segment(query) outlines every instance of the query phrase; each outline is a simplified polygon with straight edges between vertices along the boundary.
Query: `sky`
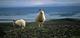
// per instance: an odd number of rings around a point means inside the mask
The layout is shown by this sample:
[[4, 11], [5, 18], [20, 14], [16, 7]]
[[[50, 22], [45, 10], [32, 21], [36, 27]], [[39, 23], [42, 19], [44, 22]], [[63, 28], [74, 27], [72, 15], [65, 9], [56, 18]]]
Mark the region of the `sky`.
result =
[[78, 6], [76, 5], [80, 6], [80, 0], [0, 0], [0, 7], [44, 7], [49, 6], [47, 7], [52, 6]]
[[[54, 18], [61, 18], [61, 17], [72, 17], [73, 18], [73, 17], [79, 18], [80, 19], [80, 7], [79, 6], [80, 6], [80, 0], [0, 0], [0, 8], [2, 7], [30, 7], [31, 9], [27, 8], [26, 9], [23, 8], [22, 9], [20, 8], [20, 11], [17, 9], [8, 8], [7, 10], [6, 8], [0, 9], [0, 19], [8, 18], [8, 19], [12, 17], [9, 17], [9, 15], [12, 15], [15, 16], [15, 18], [26, 18], [26, 19], [29, 19], [32, 20], [32, 18], [34, 18], [36, 15], [35, 14], [39, 12], [36, 12], [37, 10], [34, 10], [38, 8], [35, 8], [33, 9], [33, 8], [31, 8], [31, 7], [49, 7], [48, 9], [46, 8], [46, 11], [45, 12], [49, 18], [53, 18], [54, 19]], [[55, 8], [53, 9], [53, 6], [78, 6], [78, 7], [57, 7], [56, 9]], [[60, 11], [63, 11], [66, 10], [65, 12], [53, 12], [53, 10], [60, 10]], [[30, 14], [28, 14], [28, 11]], [[3, 16], [1, 16], [1, 13]], [[72, 11], [71, 13], [70, 11]], [[20, 14], [20, 12], [22, 13]], [[17, 16], [15, 16], [16, 14]], [[50, 8], [50, 7], [52, 7]], [[58, 8], [60, 8], [58, 9]], [[63, 9], [61, 10], [61, 9]], [[47, 10], [49, 10], [47, 11]], [[68, 10], [70, 10], [68, 11]], [[50, 13], [50, 12], [52, 12]], [[11, 13], [9, 14], [9, 13]], [[13, 14], [14, 13], [14, 15]], [[23, 13], [25, 13], [23, 14]], [[24, 14], [26, 14], [24, 15]], [[65, 9], [64, 8], [65, 8]], [[75, 12], [76, 11], [76, 12]], [[78, 12], [77, 11], [78, 11]], [[32, 13], [31, 13], [32, 12]], [[34, 13], [35, 12], [35, 13]], [[33, 13], [33, 14], [32, 13]], [[48, 13], [48, 14], [47, 13]], [[28, 17], [29, 16], [29, 17]]]

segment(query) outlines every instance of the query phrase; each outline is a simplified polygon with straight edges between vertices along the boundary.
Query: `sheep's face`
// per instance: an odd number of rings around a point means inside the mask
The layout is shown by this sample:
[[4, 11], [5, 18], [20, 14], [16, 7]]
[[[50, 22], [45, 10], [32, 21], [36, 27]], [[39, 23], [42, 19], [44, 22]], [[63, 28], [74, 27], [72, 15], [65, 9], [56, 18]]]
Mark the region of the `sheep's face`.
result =
[[40, 14], [44, 14], [44, 11], [41, 11]]
[[40, 14], [43, 14], [41, 11]]
[[45, 18], [44, 11], [40, 11], [40, 12], [37, 17], [37, 22], [44, 22], [45, 20]]

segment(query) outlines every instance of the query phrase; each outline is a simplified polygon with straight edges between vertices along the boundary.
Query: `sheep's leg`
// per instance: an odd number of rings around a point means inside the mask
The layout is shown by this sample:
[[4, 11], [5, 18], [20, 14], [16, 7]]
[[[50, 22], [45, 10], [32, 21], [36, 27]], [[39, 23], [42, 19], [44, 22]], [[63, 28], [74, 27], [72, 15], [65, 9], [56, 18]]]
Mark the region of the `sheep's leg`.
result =
[[24, 27], [21, 28], [24, 29]]
[[40, 27], [42, 27], [42, 23], [40, 23]]
[[40, 23], [39, 22], [37, 23], [38, 27], [40, 27]]
[[16, 34], [17, 36], [15, 29], [15, 24], [13, 20], [13, 32], [15, 33], [15, 37], [17, 37]]
[[42, 24], [41, 22], [40, 27], [43, 27], [43, 23]]
[[38, 23], [38, 26], [41, 27], [41, 23]]
[[43, 24], [41, 23], [39, 23], [39, 27], [43, 27]]
[[40, 27], [43, 27], [43, 23], [38, 23], [39, 28]]
[[43, 22], [41, 26], [43, 27]]
[[20, 33], [19, 34], [19, 38], [23, 37], [21, 35], [22, 29], [22, 25], [21, 23]]

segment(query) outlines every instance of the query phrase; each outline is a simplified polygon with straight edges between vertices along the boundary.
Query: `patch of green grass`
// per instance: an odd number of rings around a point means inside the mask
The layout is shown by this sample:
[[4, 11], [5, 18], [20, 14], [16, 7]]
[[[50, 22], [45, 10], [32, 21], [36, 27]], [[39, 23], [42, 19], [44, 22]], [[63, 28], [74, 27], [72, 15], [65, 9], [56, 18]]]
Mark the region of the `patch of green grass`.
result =
[[[43, 27], [37, 27], [39, 26], [35, 23], [28, 23], [25, 28], [26, 29], [21, 30], [21, 29], [13, 31], [14, 32], [7, 32], [7, 35], [4, 36], [7, 38], [17, 38], [15, 37], [20, 38], [18, 37], [27, 38], [55, 38], [53, 37], [62, 38], [70, 38], [74, 36], [77, 37], [78, 36], [79, 38], [80, 34], [80, 32], [79, 28], [80, 30], [79, 26], [79, 22], [76, 23], [71, 21], [49, 21], [45, 22]], [[10, 29], [14, 27], [12, 27], [12, 23], [0, 23], [0, 25], [3, 25], [1, 27], [5, 30], [3, 31], [7, 31], [12, 30]]]

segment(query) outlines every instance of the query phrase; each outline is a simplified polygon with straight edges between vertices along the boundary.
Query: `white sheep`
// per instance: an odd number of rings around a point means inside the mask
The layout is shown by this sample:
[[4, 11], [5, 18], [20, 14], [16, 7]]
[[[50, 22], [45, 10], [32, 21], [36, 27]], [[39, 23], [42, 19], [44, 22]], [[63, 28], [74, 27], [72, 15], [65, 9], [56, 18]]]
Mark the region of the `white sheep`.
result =
[[36, 19], [36, 21], [39, 26], [39, 27], [43, 26], [43, 22], [44, 23], [46, 19], [45, 20], [45, 15], [43, 10], [40, 10], [40, 11]]
[[23, 30], [26, 25], [26, 21], [25, 21], [22, 19], [18, 20], [16, 20], [15, 23], [17, 25], [21, 27], [22, 27]]

